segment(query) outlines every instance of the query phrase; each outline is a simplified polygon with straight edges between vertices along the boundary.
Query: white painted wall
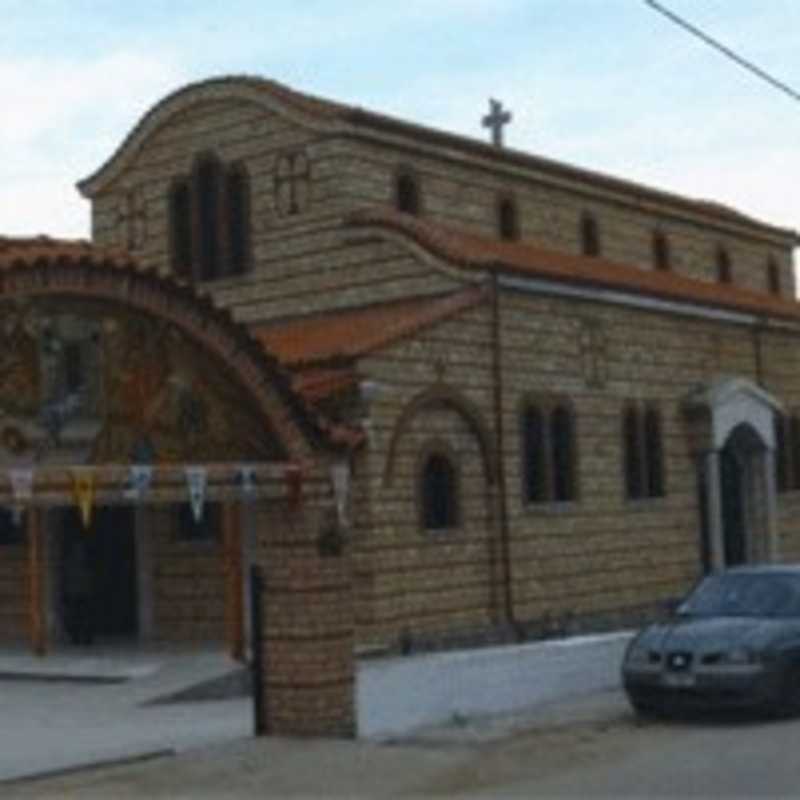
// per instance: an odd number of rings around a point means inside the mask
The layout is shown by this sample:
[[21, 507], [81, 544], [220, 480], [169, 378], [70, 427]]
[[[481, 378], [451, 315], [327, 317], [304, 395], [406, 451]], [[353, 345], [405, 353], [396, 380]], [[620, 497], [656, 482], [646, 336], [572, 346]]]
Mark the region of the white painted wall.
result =
[[456, 714], [470, 716], [517, 711], [576, 695], [619, 685], [619, 670], [623, 653], [631, 634], [623, 632], [534, 643], [402, 657], [364, 660], [358, 663], [356, 681], [356, 708], [357, 730], [360, 737], [383, 737], [405, 733], [423, 726], [447, 722]]

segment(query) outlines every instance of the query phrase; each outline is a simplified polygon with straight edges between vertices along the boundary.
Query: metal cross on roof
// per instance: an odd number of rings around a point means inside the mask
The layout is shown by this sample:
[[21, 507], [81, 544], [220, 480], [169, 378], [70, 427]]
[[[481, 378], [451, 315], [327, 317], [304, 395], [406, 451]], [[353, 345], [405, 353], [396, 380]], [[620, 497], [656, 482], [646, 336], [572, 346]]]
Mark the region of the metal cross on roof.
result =
[[497, 147], [503, 147], [503, 127], [511, 122], [512, 116], [511, 111], [504, 111], [501, 102], [494, 99], [490, 99], [490, 113], [482, 118], [482, 126], [491, 129], [492, 133], [492, 142]]

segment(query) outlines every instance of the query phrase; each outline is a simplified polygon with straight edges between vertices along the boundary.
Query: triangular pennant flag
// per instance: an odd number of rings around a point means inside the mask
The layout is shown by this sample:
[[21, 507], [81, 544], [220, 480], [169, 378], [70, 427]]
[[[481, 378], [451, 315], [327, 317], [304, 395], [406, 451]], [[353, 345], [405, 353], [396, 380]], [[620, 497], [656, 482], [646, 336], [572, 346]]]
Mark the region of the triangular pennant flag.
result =
[[83, 525], [86, 530], [90, 527], [91, 520], [94, 501], [95, 481], [95, 474], [93, 469], [89, 468], [75, 468], [71, 470], [71, 474], [73, 485], [73, 490], [80, 512]]
[[185, 471], [189, 492], [189, 498], [194, 519], [196, 523], [202, 522], [203, 517], [207, 477], [207, 470], [203, 467], [186, 467]]
[[151, 485], [153, 471], [151, 466], [141, 465], [135, 465], [130, 467], [130, 474], [126, 485], [123, 490], [123, 496], [127, 499], [136, 501], [140, 501]]
[[248, 465], [240, 465], [237, 470], [237, 481], [242, 493], [245, 498], [249, 498], [254, 495], [256, 486], [255, 479], [255, 467]]
[[33, 494], [34, 470], [31, 468], [17, 468], [9, 470], [9, 475], [12, 489], [12, 493], [15, 507], [18, 508], [32, 500]]

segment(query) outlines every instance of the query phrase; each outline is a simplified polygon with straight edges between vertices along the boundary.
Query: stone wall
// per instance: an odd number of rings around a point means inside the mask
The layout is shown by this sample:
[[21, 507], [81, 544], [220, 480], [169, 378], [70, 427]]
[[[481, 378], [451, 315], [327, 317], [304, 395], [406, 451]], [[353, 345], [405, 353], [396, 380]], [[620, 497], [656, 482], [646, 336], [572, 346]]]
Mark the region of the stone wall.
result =
[[173, 505], [147, 508], [145, 524], [151, 526], [151, 539], [153, 574], [152, 589], [154, 638], [165, 641], [200, 641], [204, 642], [223, 641], [225, 636], [225, 596], [223, 543], [220, 538], [196, 541], [181, 541], [177, 531], [177, 514]]

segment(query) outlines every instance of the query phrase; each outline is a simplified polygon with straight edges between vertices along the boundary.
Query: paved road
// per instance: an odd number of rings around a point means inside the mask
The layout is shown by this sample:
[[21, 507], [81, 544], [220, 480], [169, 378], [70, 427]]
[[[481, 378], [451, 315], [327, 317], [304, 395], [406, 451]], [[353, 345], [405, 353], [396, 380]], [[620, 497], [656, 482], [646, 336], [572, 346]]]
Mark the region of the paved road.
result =
[[474, 721], [421, 733], [411, 740], [386, 744], [327, 740], [245, 739], [149, 763], [88, 772], [39, 782], [2, 787], [3, 800], [18, 797], [99, 798], [153, 797], [232, 798], [269, 797], [529, 797], [651, 797], [797, 797], [800, 792], [800, 761], [796, 754], [800, 733], [800, 721], [770, 722], [739, 721], [639, 723], [628, 710], [619, 692], [589, 696], [523, 716]]
[[247, 698], [221, 701], [139, 706], [138, 687], [131, 684], [96, 684], [1, 681], [0, 686], [0, 780], [83, 764], [169, 749], [181, 750], [218, 741], [228, 741], [246, 736], [252, 728], [251, 704]]

